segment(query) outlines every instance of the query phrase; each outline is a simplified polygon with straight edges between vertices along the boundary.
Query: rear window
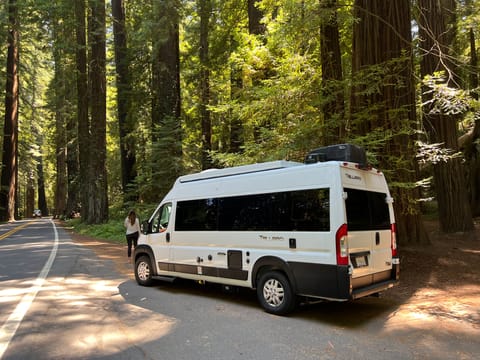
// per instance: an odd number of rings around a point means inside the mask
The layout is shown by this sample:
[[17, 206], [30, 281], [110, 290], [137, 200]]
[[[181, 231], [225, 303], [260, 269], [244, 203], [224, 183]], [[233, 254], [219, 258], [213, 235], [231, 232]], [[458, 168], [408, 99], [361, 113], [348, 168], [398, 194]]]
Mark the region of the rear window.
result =
[[388, 194], [384, 193], [345, 188], [344, 190], [348, 195], [346, 201], [346, 207], [348, 227], [348, 231], [379, 230], [390, 229], [391, 224], [390, 223], [389, 208], [386, 199]]

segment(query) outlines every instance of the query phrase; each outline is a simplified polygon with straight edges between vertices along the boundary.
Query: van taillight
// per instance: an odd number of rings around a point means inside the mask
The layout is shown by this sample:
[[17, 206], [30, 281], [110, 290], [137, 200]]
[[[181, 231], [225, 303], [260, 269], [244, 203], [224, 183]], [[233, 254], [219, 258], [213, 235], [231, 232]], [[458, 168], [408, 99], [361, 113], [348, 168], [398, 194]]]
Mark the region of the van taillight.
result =
[[396, 224], [394, 223], [392, 224], [391, 225], [391, 241], [392, 257], [397, 257], [398, 253], [397, 249], [396, 230]]
[[344, 224], [337, 230], [336, 235], [336, 249], [337, 265], [347, 265], [349, 264], [348, 255], [348, 235], [347, 224]]

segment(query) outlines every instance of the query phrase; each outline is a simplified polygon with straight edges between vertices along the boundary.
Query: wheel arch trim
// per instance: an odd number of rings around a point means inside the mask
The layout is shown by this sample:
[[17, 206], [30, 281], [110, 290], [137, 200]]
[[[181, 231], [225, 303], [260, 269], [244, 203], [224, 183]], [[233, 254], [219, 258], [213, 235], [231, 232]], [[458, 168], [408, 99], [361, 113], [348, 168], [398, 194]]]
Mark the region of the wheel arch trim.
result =
[[292, 289], [293, 293], [297, 293], [297, 288], [296, 284], [295, 277], [288, 263], [281, 259], [277, 257], [271, 256], [264, 256], [256, 261], [252, 271], [252, 275], [251, 279], [252, 283], [252, 288], [256, 288], [261, 273], [265, 271], [280, 271], [284, 273], [288, 280]]

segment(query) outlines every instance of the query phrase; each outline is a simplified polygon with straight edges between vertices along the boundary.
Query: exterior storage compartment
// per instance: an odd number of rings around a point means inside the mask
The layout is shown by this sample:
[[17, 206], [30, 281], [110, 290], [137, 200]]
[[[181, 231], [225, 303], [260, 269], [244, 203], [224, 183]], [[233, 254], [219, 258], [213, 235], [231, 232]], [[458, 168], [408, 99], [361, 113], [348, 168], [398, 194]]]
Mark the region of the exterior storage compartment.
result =
[[338, 145], [334, 145], [318, 148], [313, 150], [308, 153], [305, 159], [305, 164], [310, 164], [319, 162], [334, 161], [345, 161], [349, 162], [358, 163], [362, 167], [366, 167], [367, 163], [365, 150], [361, 147], [351, 144], [340, 144]]

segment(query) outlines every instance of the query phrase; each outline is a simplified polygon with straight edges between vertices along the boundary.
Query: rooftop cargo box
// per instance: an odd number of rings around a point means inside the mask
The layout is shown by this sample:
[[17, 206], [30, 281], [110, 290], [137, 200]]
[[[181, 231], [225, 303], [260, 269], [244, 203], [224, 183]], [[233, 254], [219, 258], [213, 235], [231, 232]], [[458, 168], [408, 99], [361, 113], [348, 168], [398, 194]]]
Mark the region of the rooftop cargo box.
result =
[[343, 161], [357, 163], [362, 167], [366, 167], [367, 165], [366, 154], [365, 150], [361, 147], [351, 144], [339, 144], [318, 148], [313, 150], [308, 153], [305, 159], [305, 164], [310, 164], [319, 162], [334, 161]]

